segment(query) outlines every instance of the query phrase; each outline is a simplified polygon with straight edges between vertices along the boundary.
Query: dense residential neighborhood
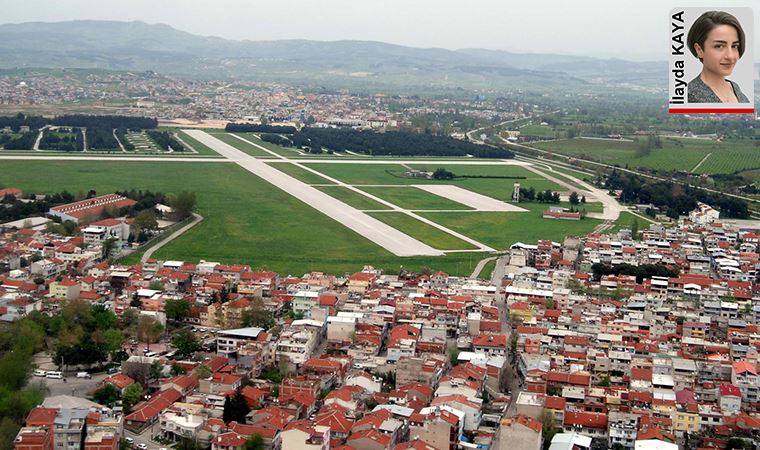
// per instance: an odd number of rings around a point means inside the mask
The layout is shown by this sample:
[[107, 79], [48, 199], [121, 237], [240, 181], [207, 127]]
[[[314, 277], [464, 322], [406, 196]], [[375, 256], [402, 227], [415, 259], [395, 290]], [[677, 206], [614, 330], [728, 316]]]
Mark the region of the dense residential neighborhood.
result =
[[[633, 236], [631, 230], [515, 245], [499, 260], [504, 276], [492, 281], [453, 277], [445, 273], [386, 273], [369, 265], [354, 273], [338, 275], [313, 272], [299, 277], [258, 270], [250, 266], [206, 261], [158, 261], [127, 265], [102, 260], [103, 237], [124, 239], [130, 227], [117, 218], [80, 225], [80, 232], [64, 238], [42, 227], [12, 228], [0, 235], [0, 320], [12, 322], [66, 314], [67, 308], [84, 307], [137, 318], [137, 333], [126, 331], [114, 352], [98, 364], [49, 360], [34, 372], [54, 392], [29, 413], [13, 444], [17, 450], [116, 449], [129, 444], [152, 449], [179, 443], [179, 448], [244, 449], [445, 449], [468, 448], [573, 449], [724, 448], [742, 437], [752, 441], [760, 427], [758, 358], [760, 285], [757, 281], [760, 234], [747, 224], [721, 220], [717, 211], [704, 204], [669, 228], [655, 224]], [[82, 210], [125, 199], [105, 196], [56, 211], [78, 217]], [[87, 383], [75, 396], [56, 388], [67, 381]]]

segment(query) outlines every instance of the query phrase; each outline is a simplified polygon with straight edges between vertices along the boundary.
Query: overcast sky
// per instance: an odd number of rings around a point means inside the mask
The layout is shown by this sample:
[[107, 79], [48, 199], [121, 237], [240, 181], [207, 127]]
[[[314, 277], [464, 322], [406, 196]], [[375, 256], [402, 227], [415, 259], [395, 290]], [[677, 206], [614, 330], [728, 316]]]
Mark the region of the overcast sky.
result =
[[[165, 23], [183, 31], [232, 39], [271, 40], [284, 39], [335, 40], [372, 40], [416, 47], [441, 47], [451, 49], [474, 47], [506, 50], [524, 53], [532, 52], [614, 57], [636, 60], [667, 60], [668, 14], [671, 8], [681, 6], [752, 6], [753, 1], [706, 1], [676, 2], [669, 0], [469, 0], [284, 0], [280, 1], [234, 0], [0, 0], [0, 23], [16, 23], [32, 21], [58, 21], [80, 19], [139, 20], [151, 23]], [[760, 5], [755, 12], [755, 30], [760, 26]], [[760, 48], [759, 33], [755, 33], [755, 48]]]

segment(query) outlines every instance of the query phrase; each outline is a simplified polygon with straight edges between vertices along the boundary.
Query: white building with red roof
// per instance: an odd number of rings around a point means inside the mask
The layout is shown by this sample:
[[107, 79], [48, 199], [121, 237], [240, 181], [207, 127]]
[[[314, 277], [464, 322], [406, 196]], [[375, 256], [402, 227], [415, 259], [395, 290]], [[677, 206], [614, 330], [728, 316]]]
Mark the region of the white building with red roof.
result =
[[54, 207], [48, 211], [48, 215], [58, 217], [63, 221], [70, 220], [78, 224], [80, 220], [90, 218], [96, 219], [106, 208], [114, 208], [118, 209], [133, 206], [138, 202], [117, 194], [109, 194]]

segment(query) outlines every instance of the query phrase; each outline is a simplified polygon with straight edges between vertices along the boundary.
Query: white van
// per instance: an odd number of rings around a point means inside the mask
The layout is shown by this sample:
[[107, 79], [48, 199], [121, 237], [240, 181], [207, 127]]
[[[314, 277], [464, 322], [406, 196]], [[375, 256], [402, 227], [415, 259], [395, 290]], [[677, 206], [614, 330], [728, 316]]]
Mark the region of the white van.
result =
[[80, 378], [89, 379], [91, 378], [91, 375], [87, 372], [78, 372], [76, 376], [76, 378]]
[[61, 379], [64, 377], [63, 376], [62, 372], [58, 371], [49, 371], [45, 373], [47, 378], [57, 379]]
[[46, 376], [46, 371], [40, 369], [36, 369], [33, 374], [35, 375], [33, 376], [44, 377]]

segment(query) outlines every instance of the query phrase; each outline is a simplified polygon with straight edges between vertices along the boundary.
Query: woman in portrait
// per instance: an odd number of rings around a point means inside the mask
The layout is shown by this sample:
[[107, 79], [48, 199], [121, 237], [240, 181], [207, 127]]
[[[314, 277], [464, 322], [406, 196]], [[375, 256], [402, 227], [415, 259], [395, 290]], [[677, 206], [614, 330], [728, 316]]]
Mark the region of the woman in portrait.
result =
[[743, 55], [745, 50], [745, 34], [739, 22], [734, 15], [721, 11], [708, 11], [701, 15], [690, 28], [687, 39], [687, 45], [692, 54], [702, 62], [703, 67], [701, 72], [698, 76], [688, 83], [687, 94], [687, 103], [747, 103], [748, 99], [741, 91], [738, 84], [726, 78], [731, 75], [736, 64]]

